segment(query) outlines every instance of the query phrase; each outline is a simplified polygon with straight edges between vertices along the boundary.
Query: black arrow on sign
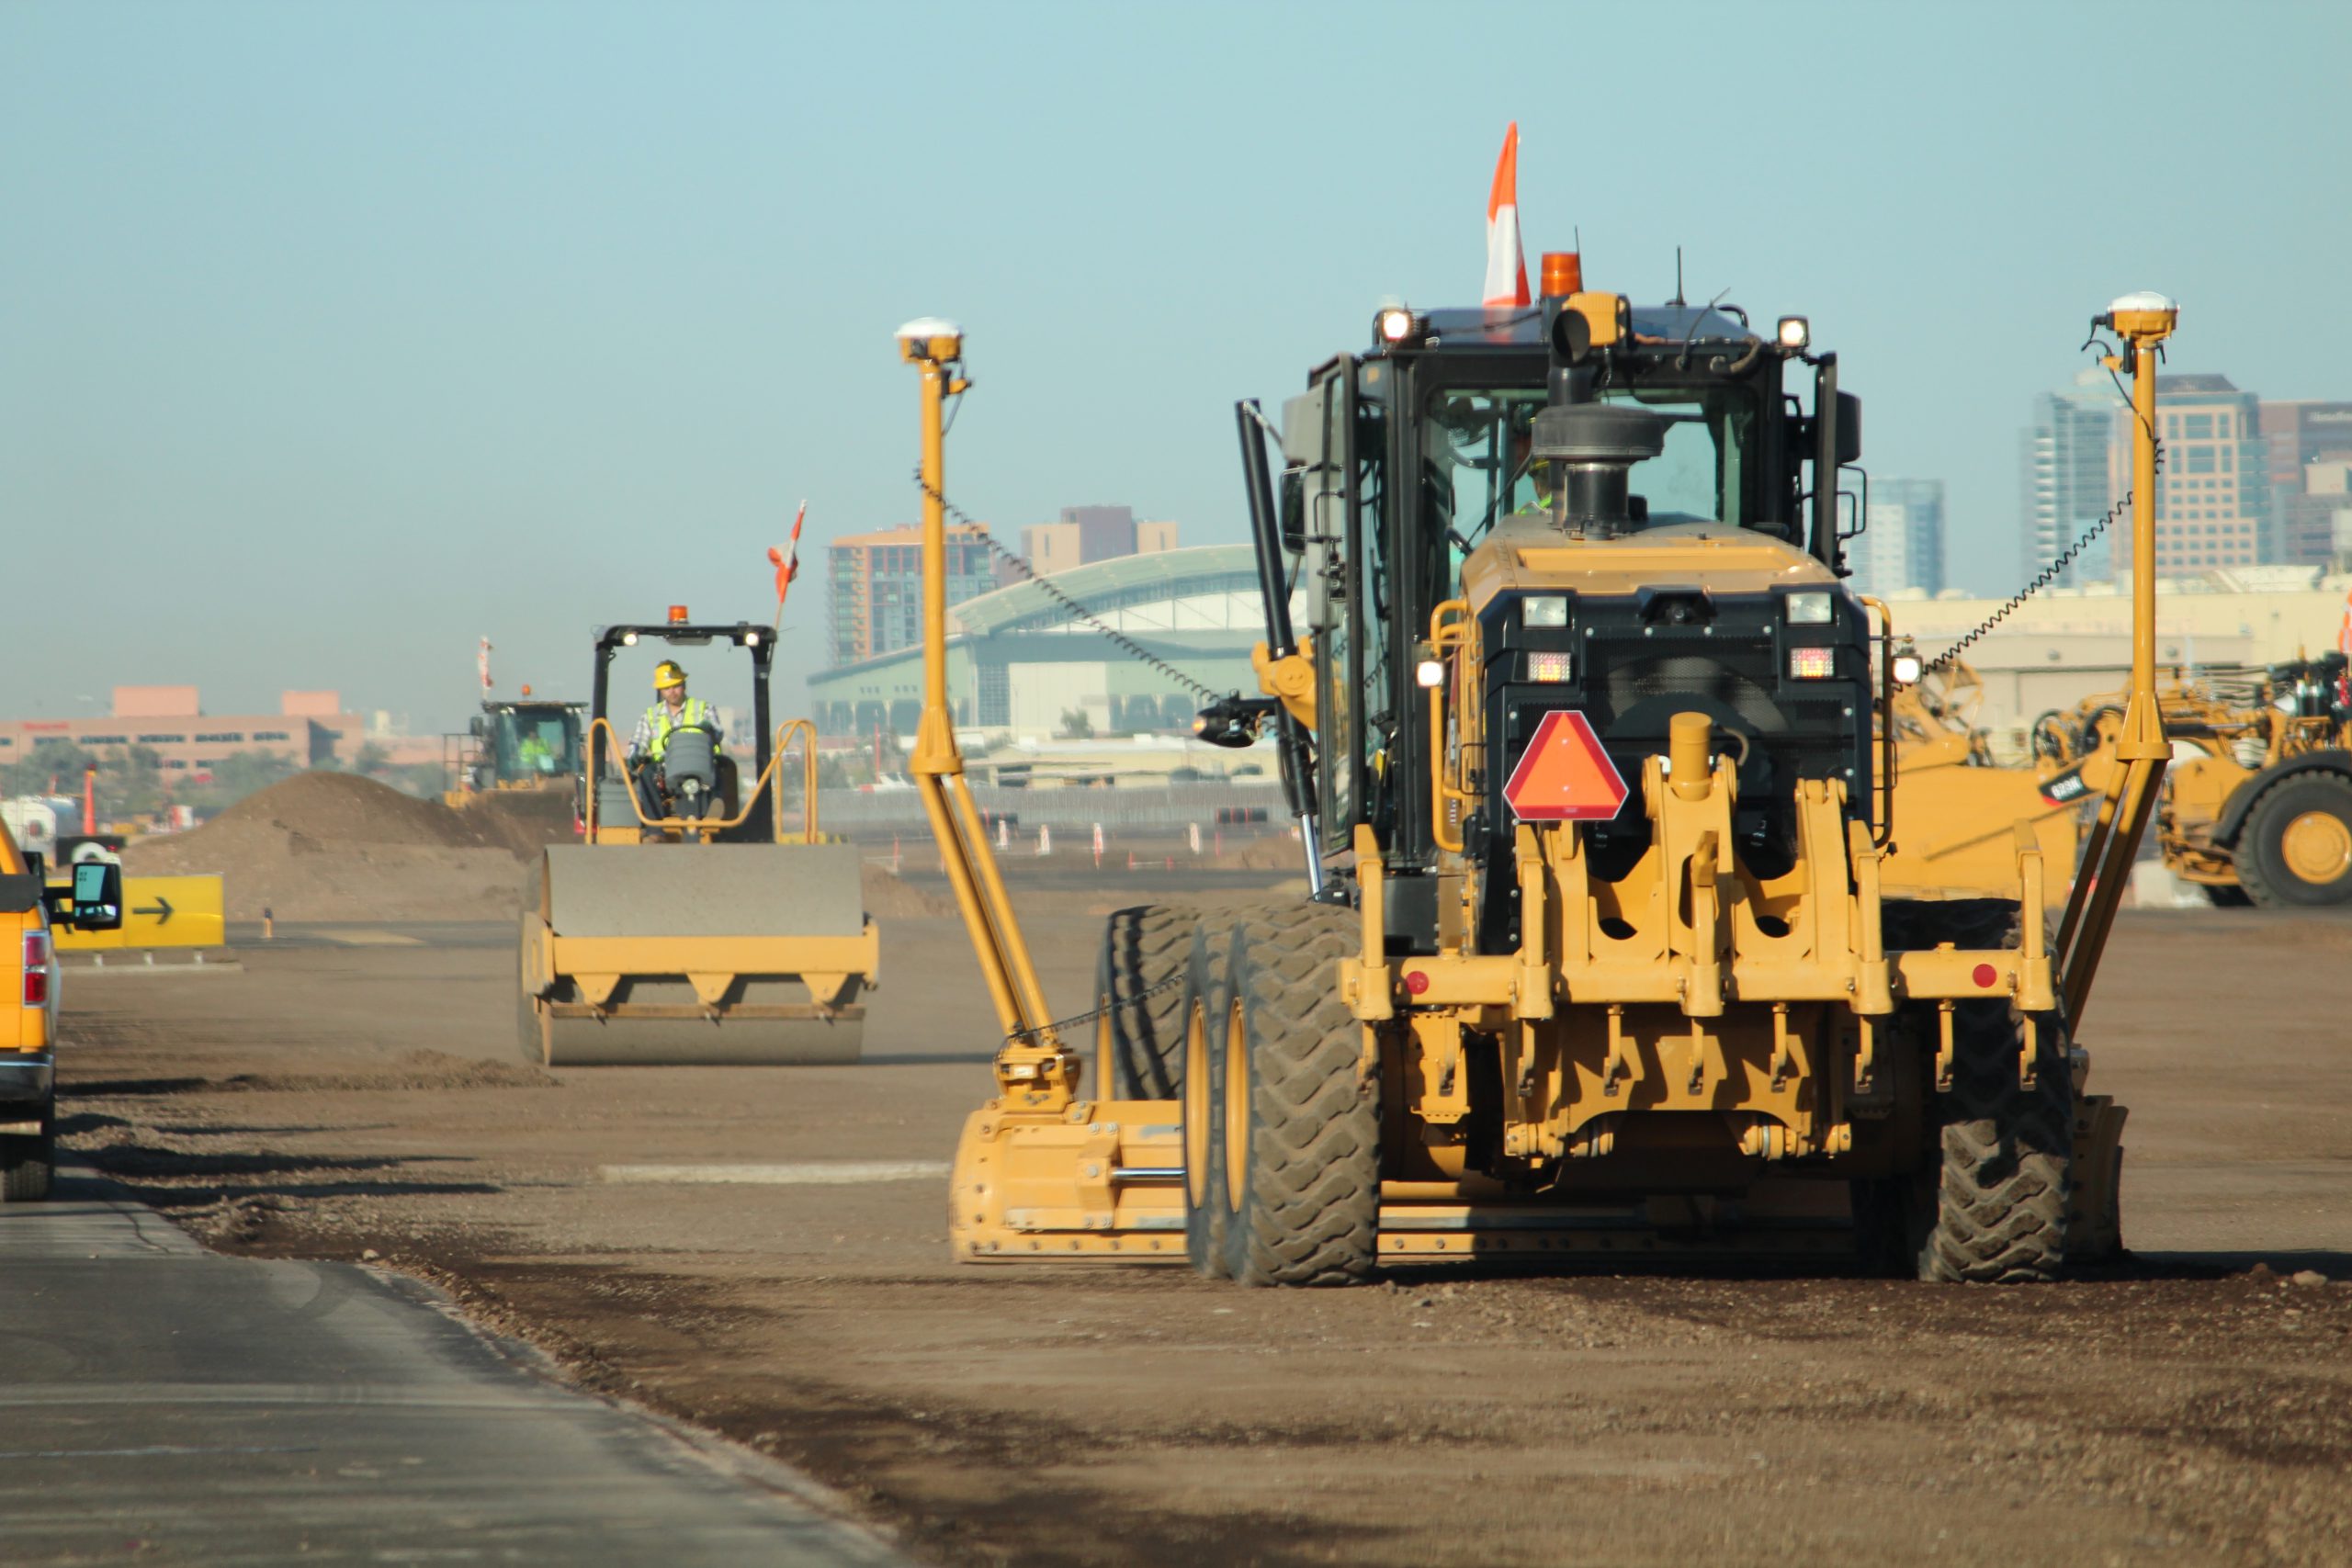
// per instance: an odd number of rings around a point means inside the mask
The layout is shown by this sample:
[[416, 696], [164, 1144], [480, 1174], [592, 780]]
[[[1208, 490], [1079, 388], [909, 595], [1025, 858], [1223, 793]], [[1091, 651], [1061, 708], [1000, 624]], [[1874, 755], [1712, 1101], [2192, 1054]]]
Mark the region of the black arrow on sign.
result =
[[153, 915], [157, 917], [157, 925], [168, 923], [174, 912], [174, 908], [163, 895], [157, 895], [155, 906], [135, 908], [132, 913], [141, 916]]

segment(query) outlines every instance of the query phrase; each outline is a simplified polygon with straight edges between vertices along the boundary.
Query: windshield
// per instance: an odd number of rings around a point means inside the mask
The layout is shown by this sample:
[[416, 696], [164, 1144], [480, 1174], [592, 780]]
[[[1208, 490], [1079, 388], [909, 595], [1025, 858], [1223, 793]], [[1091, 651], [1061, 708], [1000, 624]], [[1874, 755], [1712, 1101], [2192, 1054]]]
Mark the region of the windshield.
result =
[[[1457, 548], [1467, 548], [1498, 518], [1545, 510], [1551, 490], [1547, 472], [1528, 461], [1532, 419], [1548, 402], [1543, 389], [1448, 389], [1431, 392], [1424, 412], [1424, 474], [1430, 513], [1451, 530]], [[1646, 502], [1648, 522], [1717, 521], [1746, 527], [1752, 520], [1748, 494], [1757, 405], [1749, 390], [1738, 386], [1603, 388], [1601, 401], [1638, 403], [1669, 421], [1661, 456], [1633, 467], [1630, 490]]]
[[581, 753], [581, 725], [577, 714], [566, 708], [537, 708], [521, 710], [504, 709], [495, 714], [493, 734], [496, 777], [500, 783], [527, 782], [570, 775], [579, 771]]

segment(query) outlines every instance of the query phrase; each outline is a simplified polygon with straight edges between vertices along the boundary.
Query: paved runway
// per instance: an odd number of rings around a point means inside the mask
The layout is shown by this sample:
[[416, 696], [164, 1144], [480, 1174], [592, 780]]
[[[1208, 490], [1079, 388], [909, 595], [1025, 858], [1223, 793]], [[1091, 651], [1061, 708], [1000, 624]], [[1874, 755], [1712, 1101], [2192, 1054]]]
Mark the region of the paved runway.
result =
[[209, 1253], [149, 1210], [107, 1200], [96, 1183], [66, 1180], [57, 1201], [0, 1210], [0, 1559], [13, 1565], [131, 1560], [154, 1563], [440, 1562], [605, 1564], [882, 1564], [900, 1561], [873, 1538], [825, 1517], [779, 1489], [797, 1484], [790, 1472], [718, 1444], [690, 1444], [664, 1426], [539, 1376], [526, 1349], [484, 1339], [415, 1283], [347, 1265], [236, 1259]]

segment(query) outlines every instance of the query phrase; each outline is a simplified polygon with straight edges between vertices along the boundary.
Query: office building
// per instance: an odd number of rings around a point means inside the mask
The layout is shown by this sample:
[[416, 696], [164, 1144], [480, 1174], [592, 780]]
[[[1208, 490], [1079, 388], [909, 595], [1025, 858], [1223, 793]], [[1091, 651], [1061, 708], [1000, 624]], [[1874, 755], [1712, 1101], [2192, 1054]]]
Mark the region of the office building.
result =
[[2278, 562], [2287, 565], [2330, 567], [2352, 559], [2352, 494], [2347, 494], [2347, 472], [2352, 472], [2352, 402], [2267, 401], [2259, 404], [2260, 427], [2268, 447], [2268, 472], [2278, 531]]
[[1883, 597], [1906, 589], [1923, 591], [1928, 597], [1943, 590], [1944, 485], [1938, 479], [1873, 479], [1869, 487], [1864, 533], [1849, 542], [1847, 553], [1854, 591]]
[[[2106, 514], [2112, 502], [2110, 452], [2117, 439], [2116, 417], [2125, 404], [2106, 371], [2086, 368], [2067, 387], [2039, 395], [2034, 400], [2032, 421], [2021, 442], [2022, 566], [2028, 579], [2039, 574]], [[2109, 539], [2103, 537], [2086, 547], [2054, 581], [2069, 587], [2111, 575]]]
[[[1178, 525], [1172, 522], [1136, 520], [1130, 507], [1096, 505], [1064, 508], [1057, 522], [1025, 526], [1021, 533], [1021, 554], [1039, 575], [1048, 575], [1079, 566], [1140, 554], [1159, 553], [1178, 547]], [[1019, 581], [1018, 572], [1000, 571], [1000, 581]]]
[[[2157, 492], [2155, 525], [2156, 569], [2161, 576], [2269, 564], [2277, 560], [2278, 546], [2271, 501], [2271, 449], [2261, 430], [2258, 399], [2219, 374], [2159, 375], [2156, 381], [2158, 429], [2165, 449]], [[2126, 413], [2116, 421], [2109, 456], [2110, 485], [2118, 496], [2129, 490], [2133, 449]], [[2114, 558], [2119, 574], [2132, 564], [2130, 531], [2118, 528]]]
[[63, 745], [103, 755], [141, 747], [155, 753], [166, 777], [203, 777], [217, 761], [238, 752], [266, 752], [302, 767], [351, 762], [367, 737], [366, 720], [358, 714], [342, 712], [339, 694], [333, 691], [283, 691], [278, 713], [267, 715], [208, 715], [203, 710], [196, 685], [130, 685], [115, 687], [107, 716], [0, 719], [0, 764], [35, 761], [43, 748]]
[[[921, 529], [910, 525], [891, 529], [840, 537], [828, 544], [827, 645], [830, 664], [837, 667], [867, 660], [920, 643], [922, 567]], [[948, 562], [946, 599], [951, 607], [994, 588], [986, 527], [978, 525], [950, 525], [946, 529]]]

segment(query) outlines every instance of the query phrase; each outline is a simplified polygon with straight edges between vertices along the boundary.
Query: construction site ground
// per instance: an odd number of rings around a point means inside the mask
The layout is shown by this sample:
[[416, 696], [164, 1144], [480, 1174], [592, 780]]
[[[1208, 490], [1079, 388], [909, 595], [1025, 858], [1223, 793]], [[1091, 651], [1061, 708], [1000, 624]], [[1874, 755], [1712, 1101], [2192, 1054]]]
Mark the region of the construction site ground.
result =
[[[497, 919], [235, 928], [238, 971], [69, 976], [72, 1044], [61, 1063], [67, 1154], [226, 1253], [379, 1262], [443, 1287], [487, 1325], [542, 1346], [578, 1379], [738, 1438], [829, 1483], [919, 1559], [946, 1562], [1759, 1563], [1814, 1559], [1995, 1564], [2345, 1562], [2352, 1549], [2352, 1050], [2341, 981], [2352, 969], [2352, 917], [2220, 910], [2125, 914], [2084, 1031], [2099, 1088], [2131, 1105], [2124, 1212], [2133, 1261], [2107, 1276], [2049, 1288], [1952, 1288], [1763, 1270], [1411, 1275], [1352, 1291], [1250, 1292], [1170, 1269], [955, 1267], [945, 1250], [945, 1168], [963, 1118], [987, 1092], [993, 1036], [976, 964], [956, 919], [915, 911], [888, 919], [862, 1065], [816, 1069], [537, 1070], [516, 1057], [512, 925]], [[1008, 863], [1050, 993], [1066, 1012], [1087, 1005], [1101, 915], [1122, 903], [1274, 888], [1283, 870], [1127, 867], [1117, 852]], [[941, 884], [910, 855], [901, 909], [937, 909]], [[630, 1167], [695, 1168], [688, 1183]]]

